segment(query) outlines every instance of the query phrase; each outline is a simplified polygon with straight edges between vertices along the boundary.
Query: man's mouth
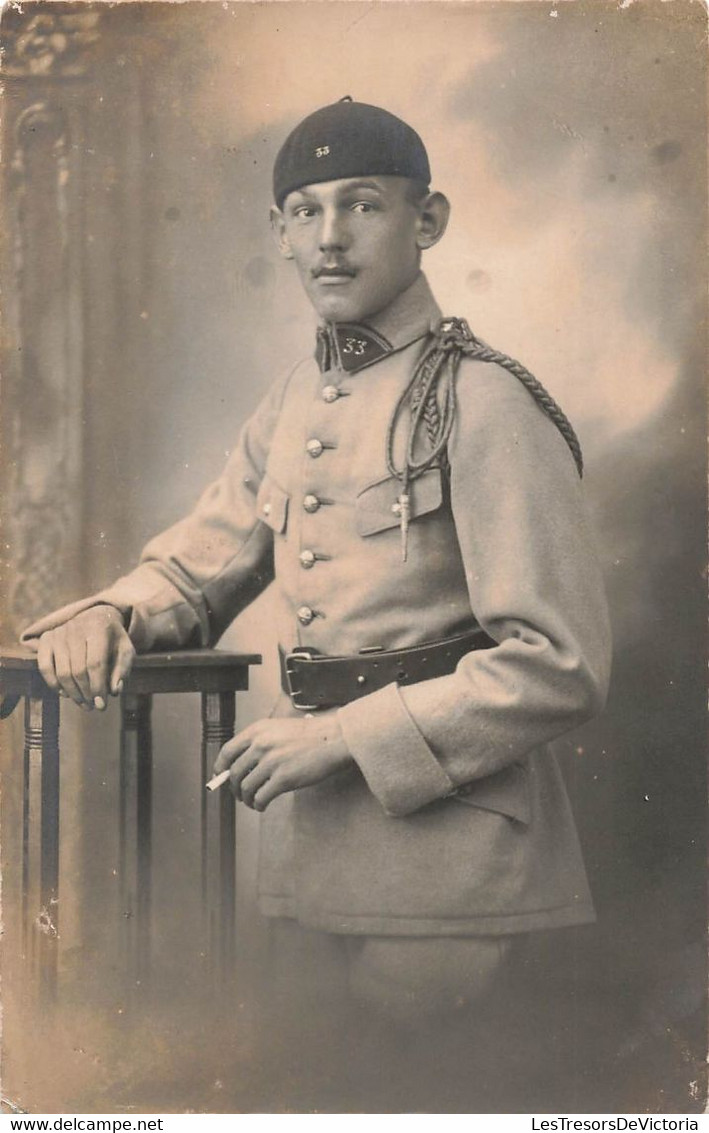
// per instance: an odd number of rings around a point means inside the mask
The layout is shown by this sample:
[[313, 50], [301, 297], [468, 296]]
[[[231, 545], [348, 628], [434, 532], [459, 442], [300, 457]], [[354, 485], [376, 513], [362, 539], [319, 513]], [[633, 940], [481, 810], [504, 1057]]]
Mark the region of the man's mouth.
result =
[[324, 265], [313, 270], [312, 274], [315, 279], [330, 279], [334, 280], [351, 279], [355, 277], [356, 271], [352, 268], [346, 265]]

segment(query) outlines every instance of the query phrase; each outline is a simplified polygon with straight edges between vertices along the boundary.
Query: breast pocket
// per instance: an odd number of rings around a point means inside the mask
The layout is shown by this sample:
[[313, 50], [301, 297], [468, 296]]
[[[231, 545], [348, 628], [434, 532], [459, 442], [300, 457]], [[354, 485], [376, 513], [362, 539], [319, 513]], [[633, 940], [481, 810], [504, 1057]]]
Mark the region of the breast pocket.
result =
[[[361, 536], [370, 536], [400, 525], [400, 513], [398, 499], [402, 491], [401, 482], [395, 477], [389, 476], [367, 486], [356, 496], [356, 529]], [[410, 517], [412, 521], [435, 511], [442, 506], [443, 498], [443, 489], [440, 468], [431, 468], [409, 485], [410, 507]]]
[[276, 533], [285, 534], [288, 518], [289, 496], [273, 479], [270, 475], [266, 474], [260, 486], [257, 496], [257, 513], [260, 520], [266, 524]]

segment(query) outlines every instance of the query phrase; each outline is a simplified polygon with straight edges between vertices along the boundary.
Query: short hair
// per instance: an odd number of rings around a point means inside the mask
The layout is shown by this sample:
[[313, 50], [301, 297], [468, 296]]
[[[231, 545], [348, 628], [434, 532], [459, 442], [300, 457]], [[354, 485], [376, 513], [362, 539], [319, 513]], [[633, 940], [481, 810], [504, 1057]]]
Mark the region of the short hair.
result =
[[407, 178], [406, 191], [406, 198], [412, 205], [419, 205], [430, 192], [430, 187], [428, 183], [419, 179], [411, 178]]

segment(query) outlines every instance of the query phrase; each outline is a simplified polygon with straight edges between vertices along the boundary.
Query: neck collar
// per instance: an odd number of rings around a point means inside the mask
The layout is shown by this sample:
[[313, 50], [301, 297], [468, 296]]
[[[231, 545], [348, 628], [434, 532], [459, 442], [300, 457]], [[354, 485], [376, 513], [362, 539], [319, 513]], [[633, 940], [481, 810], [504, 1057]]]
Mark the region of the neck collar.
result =
[[316, 357], [321, 370], [337, 367], [349, 372], [357, 371], [375, 363], [388, 354], [399, 351], [435, 329], [442, 315], [423, 273], [419, 273], [415, 281], [385, 309], [361, 323], [328, 323], [318, 327]]

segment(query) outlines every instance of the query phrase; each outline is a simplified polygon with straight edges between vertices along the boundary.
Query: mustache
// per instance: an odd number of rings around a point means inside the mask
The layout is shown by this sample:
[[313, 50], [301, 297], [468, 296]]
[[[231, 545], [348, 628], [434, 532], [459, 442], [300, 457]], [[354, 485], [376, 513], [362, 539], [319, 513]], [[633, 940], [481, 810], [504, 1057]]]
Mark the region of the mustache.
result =
[[316, 279], [322, 277], [343, 276], [354, 277], [356, 273], [355, 270], [345, 263], [337, 263], [335, 264], [324, 264], [312, 270], [312, 276]]

